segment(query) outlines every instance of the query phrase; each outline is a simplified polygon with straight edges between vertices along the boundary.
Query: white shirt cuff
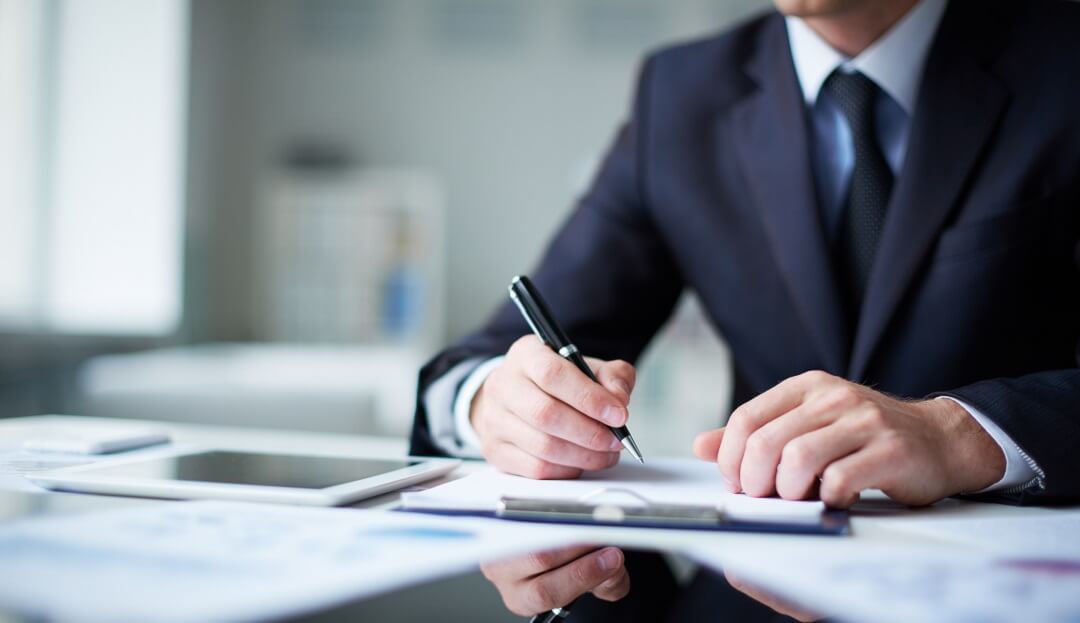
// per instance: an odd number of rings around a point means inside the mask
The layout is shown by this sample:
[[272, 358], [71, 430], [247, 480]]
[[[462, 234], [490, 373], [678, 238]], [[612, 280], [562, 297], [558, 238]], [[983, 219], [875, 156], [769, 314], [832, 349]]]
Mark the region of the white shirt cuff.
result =
[[442, 450], [451, 456], [468, 457], [456, 433], [453, 415], [453, 407], [459, 385], [478, 366], [484, 361], [480, 358], [473, 358], [459, 363], [430, 384], [423, 394], [423, 399], [429, 431], [433, 442]]
[[979, 410], [958, 399], [947, 396], [942, 396], [938, 399], [948, 399], [962, 407], [979, 423], [1001, 448], [1006, 460], [1006, 468], [1003, 477], [993, 485], [972, 493], [981, 493], [1021, 487], [1041, 477], [1043, 473], [1036, 463], [992, 420]]
[[472, 399], [488, 375], [504, 358], [500, 356], [490, 359], [472, 358], [459, 363], [429, 385], [423, 396], [429, 432], [435, 445], [451, 456], [466, 458], [482, 458], [481, 444], [469, 420]]

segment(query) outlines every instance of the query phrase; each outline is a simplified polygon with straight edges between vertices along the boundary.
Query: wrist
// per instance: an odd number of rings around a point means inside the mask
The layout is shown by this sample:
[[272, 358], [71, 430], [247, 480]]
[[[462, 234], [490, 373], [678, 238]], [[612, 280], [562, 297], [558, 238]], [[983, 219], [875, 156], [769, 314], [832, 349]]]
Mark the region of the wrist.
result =
[[944, 433], [941, 438], [943, 443], [942, 451], [950, 484], [950, 494], [978, 491], [995, 484], [1005, 475], [1006, 459], [1001, 448], [993, 438], [964, 407], [951, 400], [928, 400], [922, 404], [932, 411], [931, 415], [941, 424]]
[[478, 437], [482, 438], [483, 434], [482, 427], [479, 415], [482, 409], [482, 403], [484, 399], [486, 381], [480, 384], [472, 398], [469, 408], [468, 420], [470, 425], [476, 433]]

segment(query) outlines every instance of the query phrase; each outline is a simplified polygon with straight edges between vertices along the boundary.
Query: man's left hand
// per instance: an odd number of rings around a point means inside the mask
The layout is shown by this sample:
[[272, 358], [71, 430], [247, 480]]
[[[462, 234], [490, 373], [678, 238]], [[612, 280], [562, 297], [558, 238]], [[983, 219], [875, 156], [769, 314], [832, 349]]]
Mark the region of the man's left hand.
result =
[[963, 407], [949, 399], [903, 401], [821, 371], [812, 371], [786, 380], [733, 411], [726, 427], [700, 434], [694, 442], [694, 453], [703, 460], [716, 461], [731, 490], [759, 497], [777, 495], [786, 499], [804, 499], [817, 495], [831, 507], [847, 507], [855, 503], [863, 489], [878, 488], [899, 502], [911, 505], [926, 505], [953, 494], [980, 490], [998, 481], [1005, 472], [1005, 456], [995, 441]]

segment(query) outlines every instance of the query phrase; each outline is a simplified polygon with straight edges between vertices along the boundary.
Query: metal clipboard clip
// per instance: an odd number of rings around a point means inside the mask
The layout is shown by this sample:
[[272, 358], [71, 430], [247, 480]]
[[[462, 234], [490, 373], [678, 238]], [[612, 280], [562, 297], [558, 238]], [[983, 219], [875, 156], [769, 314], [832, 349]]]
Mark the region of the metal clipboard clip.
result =
[[[718, 508], [708, 506], [654, 503], [641, 495], [625, 488], [601, 488], [577, 498], [569, 500], [527, 498], [507, 496], [500, 498], [495, 514], [500, 518], [537, 521], [599, 524], [677, 527], [715, 527], [724, 522], [724, 515]], [[629, 498], [631, 504], [619, 503], [612, 499], [620, 496], [625, 500]]]

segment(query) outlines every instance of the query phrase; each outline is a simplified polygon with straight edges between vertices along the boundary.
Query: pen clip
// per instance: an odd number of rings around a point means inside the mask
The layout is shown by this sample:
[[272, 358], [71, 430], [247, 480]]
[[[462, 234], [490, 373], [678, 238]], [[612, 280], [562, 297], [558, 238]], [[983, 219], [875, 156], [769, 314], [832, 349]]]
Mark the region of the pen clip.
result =
[[651, 506], [652, 502], [648, 498], [629, 489], [621, 487], [602, 487], [581, 496], [577, 498], [577, 502], [593, 504], [598, 503], [598, 499], [607, 496], [622, 495], [633, 499], [645, 507]]

